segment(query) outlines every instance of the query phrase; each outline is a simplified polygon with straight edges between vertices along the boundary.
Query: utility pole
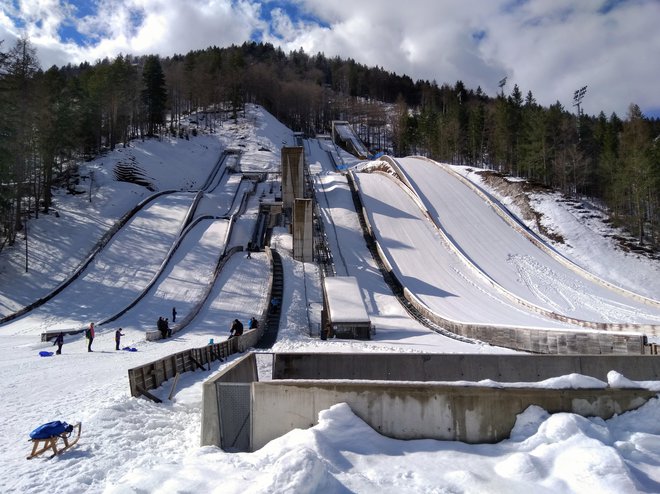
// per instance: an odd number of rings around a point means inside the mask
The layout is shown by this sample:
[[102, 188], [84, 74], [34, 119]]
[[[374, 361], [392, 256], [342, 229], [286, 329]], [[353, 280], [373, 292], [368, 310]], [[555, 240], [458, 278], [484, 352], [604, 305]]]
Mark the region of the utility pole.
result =
[[29, 260], [28, 251], [28, 218], [29, 214], [30, 213], [26, 212], [26, 217], [24, 223], [25, 245], [25, 271], [27, 274], [28, 270]]
[[89, 175], [90, 180], [89, 193], [89, 201], [91, 204], [92, 200], [92, 190], [94, 179], [94, 170], [90, 170]]

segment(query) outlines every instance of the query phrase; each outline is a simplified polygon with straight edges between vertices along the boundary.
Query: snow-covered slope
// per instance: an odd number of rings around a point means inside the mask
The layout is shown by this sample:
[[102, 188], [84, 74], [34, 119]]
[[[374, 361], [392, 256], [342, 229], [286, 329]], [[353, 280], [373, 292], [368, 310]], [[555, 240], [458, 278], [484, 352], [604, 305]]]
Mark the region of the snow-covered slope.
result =
[[534, 243], [510, 226], [500, 215], [497, 209], [455, 176], [448, 167], [427, 160], [414, 158], [404, 158], [397, 161], [433, 219], [449, 240], [457, 252], [477, 270], [515, 296], [550, 312], [581, 320], [608, 323], [660, 324], [660, 301], [645, 301], [623, 290], [618, 291], [605, 285], [594, 278], [589, 278], [567, 263], [559, 261], [563, 258], [540, 242]]
[[[342, 405], [323, 413], [316, 427], [291, 432], [252, 454], [230, 454], [213, 447], [199, 448], [201, 384], [209, 372], [193, 372], [182, 375], [172, 402], [168, 400], [171, 382], [154, 392], [165, 401], [162, 405], [129, 396], [127, 369], [187, 348], [206, 345], [209, 338], [225, 338], [232, 318], [246, 319], [264, 309], [268, 270], [264, 254], [254, 254], [251, 260], [237, 254], [229, 260], [212, 289], [210, 297], [193, 323], [168, 341], [144, 342], [145, 325], [154, 319], [146, 314], [129, 314], [120, 322], [126, 334], [121, 344], [138, 348], [137, 352], [115, 352], [112, 332], [100, 332], [89, 354], [81, 337], [66, 338], [62, 356], [38, 357], [38, 351], [54, 349], [31, 334], [10, 334], [0, 326], [0, 435], [3, 439], [0, 491], [12, 493], [145, 492], [478, 492], [660, 492], [660, 446], [659, 400], [653, 400], [639, 410], [604, 421], [531, 409], [519, 417], [511, 439], [495, 445], [474, 445], [437, 441], [396, 441], [378, 435]], [[273, 240], [283, 256], [285, 275], [282, 327], [276, 349], [292, 351], [502, 352], [495, 348], [452, 341], [411, 322], [387, 290], [364, 245], [344, 177], [329, 173], [321, 145], [306, 143], [306, 149], [319, 149], [309, 156], [335, 260], [347, 274], [358, 276], [368, 311], [378, 326], [374, 342], [322, 341], [308, 336], [309, 324], [317, 321], [321, 296], [316, 266], [291, 260], [291, 236], [285, 231], [275, 230]], [[92, 204], [80, 196], [58, 196], [57, 206], [76, 227], [67, 230], [51, 216], [31, 222], [30, 252], [48, 252], [48, 259], [35, 260], [28, 274], [22, 273], [22, 246], [0, 254], [0, 293], [7, 306], [20, 306], [41, 296], [72, 270], [88, 251], [105, 229], [150, 192], [133, 185], [117, 183], [100, 173]], [[223, 123], [219, 134], [186, 140], [137, 142], [84, 166], [102, 170], [130, 151], [158, 188], [196, 189], [203, 183], [223, 148], [243, 149], [242, 171], [277, 170], [281, 144], [293, 144], [291, 132], [260, 108], [248, 107], [247, 119]], [[26, 462], [28, 433], [39, 424], [56, 420], [83, 421], [82, 439], [75, 448], [51, 460], [39, 458]], [[207, 280], [207, 267], [193, 268], [188, 255], [204, 255], [213, 239], [200, 232], [201, 246], [185, 246], [162, 287], [168, 297], [176, 287], [168, 282], [181, 275], [182, 286]], [[259, 200], [248, 202], [248, 213], [236, 222], [237, 242], [244, 242]], [[539, 385], [550, 387], [594, 385], [592, 380], [570, 376]], [[270, 356], [259, 357], [260, 377], [268, 378]], [[125, 252], [125, 256], [147, 262], [148, 251]], [[621, 376], [611, 375], [609, 386], [630, 386]], [[659, 391], [660, 383], [642, 383]]]

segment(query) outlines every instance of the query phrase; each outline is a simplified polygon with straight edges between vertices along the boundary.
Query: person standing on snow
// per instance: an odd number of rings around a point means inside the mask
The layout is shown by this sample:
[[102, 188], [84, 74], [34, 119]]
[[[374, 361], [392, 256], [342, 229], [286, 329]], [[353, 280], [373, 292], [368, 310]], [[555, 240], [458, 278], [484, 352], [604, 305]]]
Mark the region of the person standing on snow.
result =
[[95, 336], [95, 331], [94, 324], [95, 323], [91, 322], [88, 329], [86, 330], [85, 335], [88, 341], [88, 352], [93, 352], [92, 348], [92, 344]]
[[116, 330], [115, 334], [116, 350], [120, 350], [120, 340], [122, 336], [124, 336], [125, 335], [121, 332], [122, 330], [121, 326], [120, 328]]
[[64, 336], [63, 332], [60, 332], [56, 338], [53, 344], [55, 346], [56, 344], [58, 348], [56, 352], [57, 356], [61, 354], [62, 345], [63, 347]]
[[173, 307], [172, 310], [172, 315], [173, 321], [171, 322], [175, 323], [176, 322], [176, 318], [177, 312], [175, 307]]

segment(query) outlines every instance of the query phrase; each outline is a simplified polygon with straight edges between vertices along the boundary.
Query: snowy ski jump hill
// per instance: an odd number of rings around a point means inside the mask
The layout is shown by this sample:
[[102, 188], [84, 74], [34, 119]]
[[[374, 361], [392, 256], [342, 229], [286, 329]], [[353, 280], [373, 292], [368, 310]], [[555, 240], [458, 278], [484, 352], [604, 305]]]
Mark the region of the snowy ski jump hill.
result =
[[[175, 353], [226, 338], [232, 319], [246, 321], [266, 307], [269, 270], [265, 254], [231, 255], [215, 278], [212, 272], [221, 253], [248, 244], [261, 201], [276, 197], [281, 146], [295, 145], [294, 134], [259, 107], [248, 105], [245, 118], [223, 122], [218, 134], [203, 134], [189, 141], [171, 138], [135, 142], [81, 166], [82, 172], [96, 171], [91, 197], [55, 192], [57, 215], [30, 220], [30, 271], [24, 273], [24, 245], [0, 254], [0, 315], [7, 316], [44, 296], [66, 281], [102, 237], [121, 217], [152, 194], [142, 186], [114, 181], [112, 170], [116, 162], [136, 161], [158, 191], [175, 190], [150, 202], [109, 240], [82, 274], [48, 302], [0, 327], [1, 435], [4, 439], [0, 491], [9, 493], [248, 492], [541, 492], [660, 492], [659, 399], [607, 421], [530, 409], [520, 416], [510, 439], [489, 446], [438, 441], [398, 441], [379, 435], [344, 406], [324, 411], [315, 426], [287, 434], [254, 453], [229, 453], [214, 447], [200, 447], [202, 382], [216, 371], [234, 363], [234, 357], [213, 364], [211, 371], [183, 374], [170, 401], [171, 382], [154, 391], [161, 404], [130, 396], [127, 370]], [[460, 320], [592, 332], [579, 324], [546, 317], [545, 311], [596, 323], [658, 324], [658, 307], [642, 299], [660, 298], [659, 262], [622, 253], [578, 226], [565, 233], [575, 250], [560, 252], [600, 277], [644, 297], [630, 297], [577, 274], [521, 236], [473, 190], [461, 192], [463, 184], [443, 166], [413, 158], [396, 160], [412, 188], [384, 173], [354, 173], [369, 220], [389, 261], [407, 287], [430, 307]], [[319, 268], [293, 260], [291, 236], [285, 228], [274, 228], [271, 244], [282, 256], [284, 284], [279, 336], [271, 351], [505, 354], [513, 350], [437, 334], [409, 315], [391, 291], [365, 243], [347, 175], [336, 172], [331, 156], [341, 153], [341, 161], [353, 167], [359, 163], [325, 139], [305, 139], [304, 147], [329, 249], [338, 275], [355, 276], [376, 333], [371, 341], [320, 340], [309, 333], [320, 321], [322, 294]], [[82, 421], [82, 436], [76, 447], [55, 458], [27, 460], [29, 431], [51, 420]], [[119, 314], [138, 297], [139, 302], [99, 330], [90, 354], [81, 335], [66, 336], [62, 356], [39, 357], [39, 351], [54, 351], [52, 344], [40, 341], [41, 332], [87, 325]], [[660, 382], [631, 382], [613, 373], [605, 383], [577, 374], [535, 384], [546, 388], [643, 387], [660, 392]], [[159, 316], [168, 316], [175, 305], [180, 318], [194, 307], [195, 317], [170, 339], [150, 342], [144, 338]], [[271, 355], [259, 354], [259, 379], [269, 379]], [[554, 211], [549, 205], [544, 213], [557, 229], [570, 224]], [[123, 327], [122, 346], [137, 348], [136, 352], [115, 351], [114, 330]], [[216, 169], [219, 155], [231, 149], [224, 165], [233, 172]], [[264, 176], [264, 182], [242, 176]]]
[[447, 167], [423, 158], [407, 158], [363, 165], [361, 173], [353, 173], [370, 225], [389, 264], [403, 285], [428, 308], [446, 318], [468, 324], [494, 324], [507, 326], [561, 328], [587, 328], [617, 331], [625, 330], [643, 332], [656, 337], [660, 328], [660, 302], [619, 288], [592, 275], [564, 258], [536, 236], [529, 233], [516, 222], [507, 221], [508, 215], [471, 184]]
[[[212, 170], [207, 181], [199, 192], [174, 192], [158, 193], [144, 203], [120, 229], [92, 255], [88, 263], [55, 290], [55, 295], [44, 297], [44, 301], [21, 317], [7, 317], [6, 331], [31, 334], [81, 331], [89, 322], [94, 322], [102, 332], [102, 325], [115, 321], [120, 325], [127, 311], [139, 314], [145, 327], [150, 327], [153, 322], [144, 320], [145, 314], [164, 314], [171, 310], [168, 304], [178, 305], [179, 318], [185, 319], [193, 308], [203, 301], [204, 288], [212, 281], [211, 276], [219, 259], [225, 252], [231, 225], [230, 216], [236, 213], [241, 201], [235, 198], [244, 196], [249, 192], [250, 184], [241, 180], [241, 175], [227, 175], [226, 156], [224, 152]], [[201, 265], [207, 272], [198, 272], [190, 265]]]

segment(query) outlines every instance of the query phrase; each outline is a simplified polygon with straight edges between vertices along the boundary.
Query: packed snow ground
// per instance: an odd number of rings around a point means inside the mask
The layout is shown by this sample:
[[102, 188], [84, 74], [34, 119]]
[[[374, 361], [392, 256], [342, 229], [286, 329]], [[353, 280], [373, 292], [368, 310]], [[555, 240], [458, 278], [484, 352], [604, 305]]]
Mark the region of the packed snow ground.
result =
[[[378, 435], [342, 404], [320, 414], [318, 426], [289, 433], [256, 452], [231, 454], [214, 447], [199, 447], [201, 387], [209, 372], [192, 372], [182, 376], [172, 401], [167, 400], [171, 382], [155, 391], [164, 401], [158, 404], [129, 396], [127, 369], [187, 348], [205, 345], [210, 338], [223, 339], [234, 316], [244, 320], [264, 309], [268, 271], [265, 256], [256, 253], [251, 260], [235, 254], [221, 272], [203, 309], [192, 324], [166, 341], [144, 342], [145, 325], [167, 312], [179, 294], [169, 275], [145, 302], [153, 314], [128, 312], [120, 322], [126, 335], [120, 345], [138, 348], [137, 352], [114, 351], [113, 328], [100, 329], [91, 354], [80, 337], [67, 337], [61, 356], [39, 358], [38, 351], [55, 349], [37, 336], [51, 322], [83, 323], [92, 318], [80, 305], [30, 321], [30, 329], [19, 320], [0, 327], [1, 436], [4, 440], [0, 477], [1, 492], [264, 492], [660, 492], [660, 401], [656, 398], [638, 410], [605, 421], [531, 408], [519, 417], [511, 438], [495, 445], [475, 445], [431, 440], [397, 441]], [[224, 123], [219, 133], [191, 139], [136, 142], [85, 165], [83, 171], [96, 170], [91, 203], [86, 196], [57, 195], [58, 219], [51, 215], [30, 223], [30, 272], [24, 273], [24, 252], [21, 245], [0, 255], [0, 312], [6, 315], [51, 291], [80, 263], [103, 232], [149, 193], [140, 187], [112, 181], [112, 164], [132, 155], [159, 189], [194, 190], [202, 185], [224, 147], [241, 148], [241, 171], [267, 171], [278, 167], [280, 145], [294, 145], [291, 133], [260, 108], [250, 107], [246, 119]], [[323, 341], [307, 336], [319, 319], [321, 296], [318, 272], [314, 266], [291, 259], [291, 236], [278, 230], [272, 242], [284, 254], [285, 288], [280, 336], [273, 350], [323, 351], [502, 352], [507, 350], [452, 340], [431, 332], [408, 318], [386, 287], [364, 245], [342, 177], [327, 173], [327, 141], [305, 141], [310, 164], [317, 173], [316, 187], [325, 221], [335, 233], [329, 236], [339, 274], [358, 275], [368, 311], [378, 330], [372, 342]], [[648, 272], [658, 273], [658, 263], [616, 251], [591, 233], [588, 246], [601, 252], [592, 269], [613, 282], [626, 279], [625, 287], [635, 289], [635, 278], [651, 297], [660, 293], [660, 276], [649, 277]], [[29, 451], [28, 432], [50, 420], [83, 421], [82, 439], [75, 448], [53, 459], [24, 460]], [[194, 245], [184, 246], [167, 272], [188, 282], [208, 280], [208, 266], [195, 266], [187, 255], [201, 255]], [[538, 384], [549, 387], [643, 386], [660, 392], [660, 383], [631, 383], [612, 372], [606, 384], [581, 376], [567, 376]], [[254, 220], [254, 201], [236, 224], [230, 246], [243, 245]], [[589, 258], [579, 241], [581, 231], [572, 223], [565, 235], [584, 266]], [[123, 253], [131, 264], [152, 262], [148, 248]], [[261, 378], [269, 378], [268, 355], [259, 358]], [[219, 194], [218, 203], [207, 207], [220, 211], [228, 194]], [[156, 228], [172, 223], [155, 216]]]

